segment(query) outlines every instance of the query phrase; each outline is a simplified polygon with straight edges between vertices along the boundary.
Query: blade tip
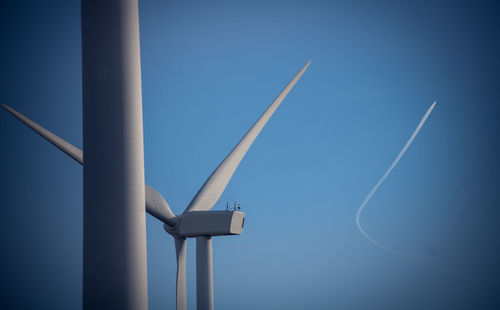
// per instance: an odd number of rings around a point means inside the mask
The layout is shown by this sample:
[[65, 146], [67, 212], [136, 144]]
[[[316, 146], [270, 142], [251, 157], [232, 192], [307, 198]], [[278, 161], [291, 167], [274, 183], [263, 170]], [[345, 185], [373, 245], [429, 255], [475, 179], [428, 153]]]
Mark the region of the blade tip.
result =
[[9, 106], [5, 104], [1, 104], [2, 107], [7, 111], [12, 114], [14, 114], [14, 112], [15, 110]]

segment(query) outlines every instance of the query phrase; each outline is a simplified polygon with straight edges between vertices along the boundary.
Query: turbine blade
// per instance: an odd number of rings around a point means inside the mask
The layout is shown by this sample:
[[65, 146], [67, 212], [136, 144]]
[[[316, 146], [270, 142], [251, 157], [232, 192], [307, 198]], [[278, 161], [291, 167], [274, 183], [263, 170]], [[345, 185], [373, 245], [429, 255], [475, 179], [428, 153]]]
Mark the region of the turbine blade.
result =
[[76, 161], [83, 165], [83, 151], [76, 147], [47, 130], [31, 120], [19, 112], [8, 106], [4, 104], [1, 106], [27, 126], [65, 153]]
[[159, 193], [150, 186], [146, 185], [145, 191], [146, 199], [146, 210], [148, 213], [164, 223], [170, 226], [175, 226], [178, 222], [177, 218], [171, 210], [168, 204], [160, 193]]
[[[82, 150], [74, 146], [36, 123], [14, 109], [2, 103], [2, 107], [4, 108], [15, 117], [34, 131], [79, 163], [83, 165], [83, 154]], [[177, 218], [172, 212], [169, 206], [161, 195], [147, 184], [145, 189], [146, 197], [146, 211], [156, 218], [170, 226], [175, 226], [177, 223]]]
[[175, 243], [177, 263], [176, 289], [176, 310], [187, 310], [186, 293], [186, 238], [175, 238]]
[[203, 211], [210, 210], [219, 199], [235, 171], [246, 153], [262, 129], [292, 88], [303, 74], [310, 64], [310, 60], [307, 63], [288, 84], [274, 101], [269, 106], [266, 110], [235, 147], [205, 182], [201, 188], [184, 211], [184, 213], [192, 211]]

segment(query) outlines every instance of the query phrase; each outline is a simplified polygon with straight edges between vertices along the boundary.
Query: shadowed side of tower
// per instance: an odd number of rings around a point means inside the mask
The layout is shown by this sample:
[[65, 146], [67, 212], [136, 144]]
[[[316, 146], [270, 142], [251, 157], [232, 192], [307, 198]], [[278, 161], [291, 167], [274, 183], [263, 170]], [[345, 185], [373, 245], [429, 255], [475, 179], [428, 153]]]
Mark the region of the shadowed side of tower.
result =
[[83, 181], [84, 208], [83, 239], [83, 309], [147, 309], [147, 290], [144, 169], [142, 111], [139, 33], [138, 8], [137, 0], [82, 0], [82, 57], [83, 79], [83, 146], [84, 150]]

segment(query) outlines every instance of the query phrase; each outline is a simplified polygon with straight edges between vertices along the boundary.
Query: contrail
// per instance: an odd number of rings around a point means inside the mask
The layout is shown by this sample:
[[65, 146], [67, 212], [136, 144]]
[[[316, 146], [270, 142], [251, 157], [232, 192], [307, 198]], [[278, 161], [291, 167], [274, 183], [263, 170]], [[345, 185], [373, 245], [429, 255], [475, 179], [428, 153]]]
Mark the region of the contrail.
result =
[[410, 255], [395, 249], [390, 248], [382, 244], [375, 240], [369, 235], [364, 231], [360, 224], [359, 220], [361, 213], [365, 207], [368, 202], [380, 186], [398, 163], [413, 141], [418, 134], [428, 117], [437, 103], [434, 101], [427, 111], [423, 117], [415, 130], [395, 159], [392, 164], [366, 197], [361, 205], [357, 211], [356, 216], [356, 222], [357, 226], [360, 231], [370, 242], [379, 247], [385, 250], [394, 254], [404, 256], [424, 264], [435, 269], [442, 270], [441, 268], [431, 264], [417, 257], [410, 256]]

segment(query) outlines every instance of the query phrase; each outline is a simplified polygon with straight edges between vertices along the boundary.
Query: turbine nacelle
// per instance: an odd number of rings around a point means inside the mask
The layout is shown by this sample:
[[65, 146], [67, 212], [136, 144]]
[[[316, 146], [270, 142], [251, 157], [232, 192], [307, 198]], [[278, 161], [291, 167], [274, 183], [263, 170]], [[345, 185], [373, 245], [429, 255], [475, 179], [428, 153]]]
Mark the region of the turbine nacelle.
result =
[[174, 227], [164, 223], [164, 229], [170, 234], [176, 238], [181, 238], [203, 236], [212, 236], [235, 235], [241, 234], [244, 225], [245, 213], [237, 211], [190, 211], [177, 216], [178, 224]]

